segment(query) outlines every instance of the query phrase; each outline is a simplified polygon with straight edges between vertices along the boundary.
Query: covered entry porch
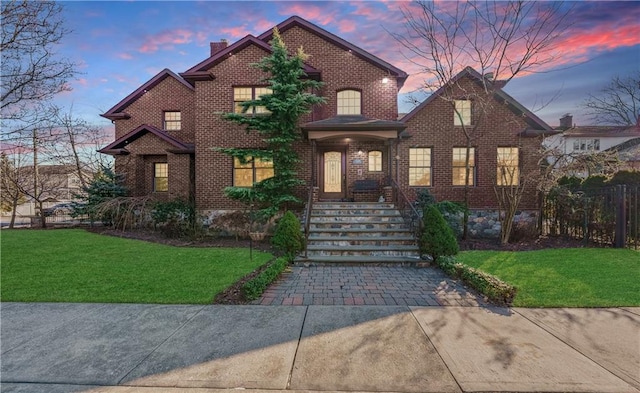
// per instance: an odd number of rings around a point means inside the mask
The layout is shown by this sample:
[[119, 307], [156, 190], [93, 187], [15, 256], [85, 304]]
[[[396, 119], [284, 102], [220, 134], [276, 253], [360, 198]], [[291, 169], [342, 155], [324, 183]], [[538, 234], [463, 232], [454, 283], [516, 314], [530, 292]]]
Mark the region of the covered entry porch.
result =
[[397, 143], [399, 135], [406, 127], [403, 123], [395, 121], [372, 119], [357, 115], [342, 115], [328, 119], [307, 123], [302, 126], [302, 131], [311, 144], [311, 184], [314, 194], [313, 201], [378, 201], [382, 195], [386, 200], [391, 200], [391, 189], [392, 179], [396, 179], [396, 171]]

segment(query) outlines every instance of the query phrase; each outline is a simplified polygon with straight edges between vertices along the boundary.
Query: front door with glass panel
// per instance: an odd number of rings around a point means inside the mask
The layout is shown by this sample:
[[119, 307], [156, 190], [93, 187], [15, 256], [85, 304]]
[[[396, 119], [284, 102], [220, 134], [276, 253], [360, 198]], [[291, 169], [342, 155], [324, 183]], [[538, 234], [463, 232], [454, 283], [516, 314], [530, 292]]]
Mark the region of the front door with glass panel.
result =
[[320, 178], [320, 199], [344, 199], [346, 195], [345, 190], [345, 152], [338, 150], [328, 150], [321, 153]]

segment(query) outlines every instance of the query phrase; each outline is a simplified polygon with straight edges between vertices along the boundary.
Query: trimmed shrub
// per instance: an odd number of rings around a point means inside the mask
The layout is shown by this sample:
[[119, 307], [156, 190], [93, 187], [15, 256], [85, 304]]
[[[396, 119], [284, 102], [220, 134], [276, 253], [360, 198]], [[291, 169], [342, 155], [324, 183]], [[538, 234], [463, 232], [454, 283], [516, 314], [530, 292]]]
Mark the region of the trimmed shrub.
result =
[[246, 300], [250, 301], [256, 299], [261, 296], [264, 291], [285, 269], [289, 260], [285, 257], [280, 257], [273, 262], [262, 272], [254, 278], [246, 282], [242, 287], [242, 292]]
[[437, 263], [440, 268], [451, 277], [461, 279], [468, 285], [479, 291], [494, 303], [504, 305], [511, 305], [517, 293], [517, 288], [507, 283], [492, 275], [458, 262], [452, 257], [440, 257]]
[[459, 249], [455, 236], [451, 228], [447, 223], [438, 209], [435, 205], [428, 205], [423, 215], [424, 229], [419, 241], [420, 253], [430, 255], [435, 263], [439, 257], [455, 255], [458, 253]]
[[278, 250], [282, 252], [288, 257], [293, 258], [298, 253], [303, 250], [305, 241], [304, 236], [301, 230], [301, 225], [299, 220], [291, 211], [287, 211], [279, 221], [276, 228], [273, 236], [271, 240], [273, 246]]

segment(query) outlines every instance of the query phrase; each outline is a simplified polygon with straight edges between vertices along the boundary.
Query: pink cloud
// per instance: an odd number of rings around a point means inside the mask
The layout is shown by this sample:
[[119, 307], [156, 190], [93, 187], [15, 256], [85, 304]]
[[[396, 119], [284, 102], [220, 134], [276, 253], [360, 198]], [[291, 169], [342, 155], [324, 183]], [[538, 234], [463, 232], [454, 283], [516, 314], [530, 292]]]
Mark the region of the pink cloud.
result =
[[129, 60], [133, 59], [133, 56], [131, 54], [123, 52], [124, 53], [120, 53], [116, 56], [119, 57], [121, 59], [125, 60]]
[[143, 53], [153, 53], [161, 49], [172, 49], [176, 45], [189, 43], [194, 35], [191, 31], [183, 29], [176, 29], [172, 30], [167, 30], [151, 36], [146, 37], [145, 42], [140, 46], [138, 50]]
[[356, 30], [356, 23], [350, 20], [344, 20], [338, 21], [338, 28], [341, 33], [345, 33], [352, 32]]
[[369, 7], [367, 3], [360, 1], [355, 1], [357, 2], [352, 2], [349, 4], [356, 8], [355, 9], [355, 10], [350, 13], [353, 15], [363, 16], [369, 19], [370, 19], [375, 16], [380, 16], [373, 8]]
[[219, 29], [220, 32], [225, 34], [234, 39], [241, 38], [247, 35], [248, 34], [247, 30], [243, 27], [229, 27], [227, 28], [223, 28]]
[[290, 5], [288, 3], [287, 6], [280, 14], [298, 15], [303, 18], [319, 24], [324, 26], [335, 21], [334, 12], [328, 12], [327, 8], [322, 8], [317, 6], [306, 4], [294, 3]]

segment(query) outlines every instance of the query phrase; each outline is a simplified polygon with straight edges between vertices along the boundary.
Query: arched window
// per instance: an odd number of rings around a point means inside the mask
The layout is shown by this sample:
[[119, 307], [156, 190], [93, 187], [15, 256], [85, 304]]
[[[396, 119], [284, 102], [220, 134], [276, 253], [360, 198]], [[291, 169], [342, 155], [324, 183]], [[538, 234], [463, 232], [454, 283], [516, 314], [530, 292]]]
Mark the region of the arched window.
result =
[[357, 115], [361, 114], [361, 93], [356, 90], [342, 90], [337, 93], [337, 115]]
[[368, 168], [369, 172], [381, 172], [382, 170], [382, 151], [374, 150], [368, 152]]

